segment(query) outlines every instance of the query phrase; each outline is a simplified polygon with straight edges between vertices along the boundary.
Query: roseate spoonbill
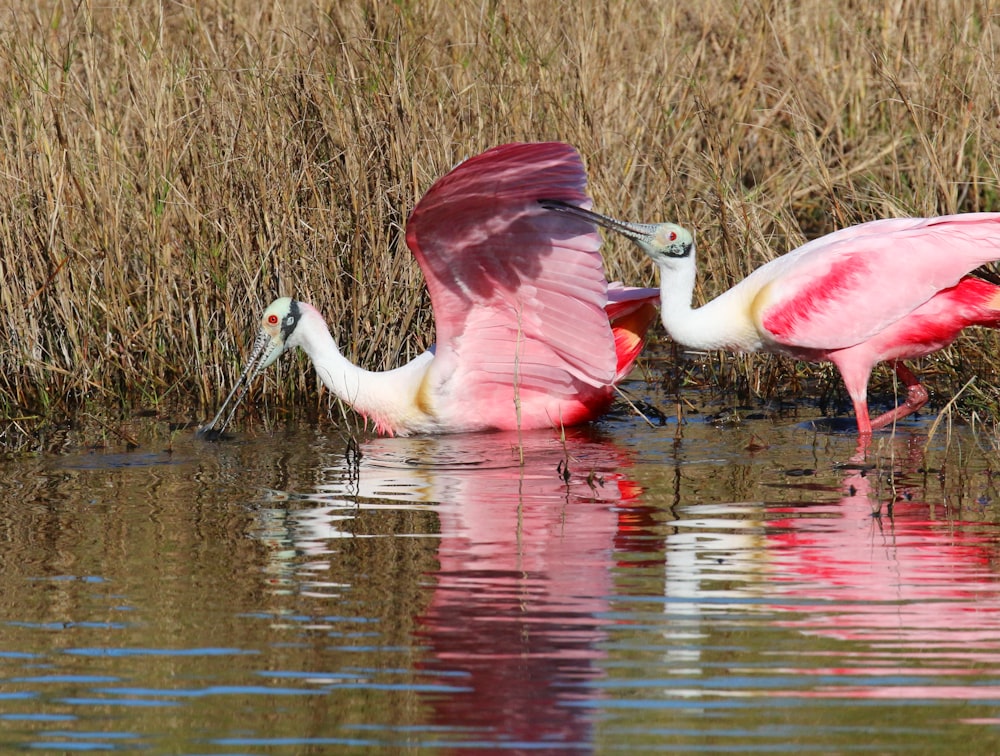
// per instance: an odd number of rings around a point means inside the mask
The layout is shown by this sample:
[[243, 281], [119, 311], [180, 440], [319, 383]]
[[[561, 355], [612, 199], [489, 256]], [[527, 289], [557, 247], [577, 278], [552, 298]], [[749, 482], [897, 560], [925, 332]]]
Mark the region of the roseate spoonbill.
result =
[[[622, 222], [561, 201], [542, 203], [546, 208], [592, 221], [631, 239], [657, 263], [661, 278], [661, 318], [672, 339], [689, 348], [777, 352], [810, 362], [830, 361], [838, 368], [854, 406], [859, 436], [870, 437], [872, 430], [887, 426], [919, 409], [929, 399], [926, 390], [901, 360], [927, 355], [950, 344], [966, 325], [1000, 327], [1000, 287], [976, 275], [975, 268], [1000, 259], [1000, 213], [972, 213], [930, 218], [904, 218], [879, 220], [848, 227], [812, 241], [761, 266], [741, 282], [700, 308], [691, 309], [696, 270], [693, 244], [683, 243], [685, 231], [672, 224], [642, 224]], [[870, 420], [867, 404], [867, 387], [872, 368], [881, 361], [889, 361], [908, 392], [902, 404]]]
[[437, 345], [401, 367], [384, 372], [370, 372], [352, 364], [341, 354], [320, 312], [311, 305], [286, 297], [275, 300], [265, 311], [245, 369], [213, 421], [198, 432], [220, 434], [256, 377], [288, 348], [299, 346], [307, 353], [326, 387], [373, 423], [378, 432], [397, 435], [570, 426], [593, 419], [607, 410], [614, 397], [614, 387], [629, 371], [643, 346], [647, 330], [655, 318], [660, 292], [607, 283], [599, 250], [601, 238], [592, 222], [546, 212], [537, 199], [550, 196], [588, 206], [585, 169], [575, 148], [558, 142], [501, 145], [465, 161], [435, 183], [412, 211], [406, 229], [406, 241], [424, 271], [435, 319]]

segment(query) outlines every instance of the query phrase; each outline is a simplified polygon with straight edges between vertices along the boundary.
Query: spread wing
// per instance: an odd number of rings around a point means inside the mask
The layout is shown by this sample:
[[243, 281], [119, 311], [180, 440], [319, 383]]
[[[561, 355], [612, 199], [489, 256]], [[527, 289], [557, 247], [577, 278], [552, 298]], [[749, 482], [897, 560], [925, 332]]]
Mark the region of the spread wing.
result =
[[434, 378], [443, 383], [459, 373], [468, 385], [501, 387], [520, 386], [556, 394], [569, 391], [574, 379], [597, 387], [611, 383], [616, 369], [615, 347], [605, 309], [607, 289], [596, 228], [590, 223], [542, 209], [537, 200], [556, 199], [588, 206], [585, 171], [576, 149], [561, 143], [505, 144], [464, 162], [435, 183], [412, 211], [406, 230], [407, 242], [423, 269], [432, 302], [436, 326]]
[[913, 218], [884, 220], [863, 224], [817, 239], [767, 264], [745, 280], [760, 290], [753, 306], [761, 325], [777, 344], [825, 350], [844, 348], [861, 343], [908, 315], [943, 290], [955, 285], [963, 276], [983, 264], [1000, 258], [1000, 213], [978, 213], [927, 219]]

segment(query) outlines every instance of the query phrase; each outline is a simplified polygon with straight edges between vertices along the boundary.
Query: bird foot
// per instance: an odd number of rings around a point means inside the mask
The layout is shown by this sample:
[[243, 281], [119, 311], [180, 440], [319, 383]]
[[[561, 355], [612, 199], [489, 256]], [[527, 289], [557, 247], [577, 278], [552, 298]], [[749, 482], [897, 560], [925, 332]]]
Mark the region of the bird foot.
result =
[[877, 417], [871, 421], [871, 429], [877, 429], [882, 428], [895, 422], [909, 415], [918, 410], [926, 404], [929, 398], [927, 390], [918, 382], [907, 386], [907, 396], [903, 403], [891, 410]]

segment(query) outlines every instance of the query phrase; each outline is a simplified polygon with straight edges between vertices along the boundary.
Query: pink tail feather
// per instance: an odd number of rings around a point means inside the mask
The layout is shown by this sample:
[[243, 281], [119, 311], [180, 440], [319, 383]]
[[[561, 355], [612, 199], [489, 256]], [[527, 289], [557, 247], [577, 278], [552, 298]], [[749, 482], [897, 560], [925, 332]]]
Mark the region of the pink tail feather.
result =
[[645, 344], [648, 331], [657, 316], [660, 293], [655, 289], [628, 289], [611, 287], [609, 291], [609, 301], [605, 307], [613, 333], [617, 358], [616, 374], [614, 380], [615, 385], [624, 379], [631, 370]]

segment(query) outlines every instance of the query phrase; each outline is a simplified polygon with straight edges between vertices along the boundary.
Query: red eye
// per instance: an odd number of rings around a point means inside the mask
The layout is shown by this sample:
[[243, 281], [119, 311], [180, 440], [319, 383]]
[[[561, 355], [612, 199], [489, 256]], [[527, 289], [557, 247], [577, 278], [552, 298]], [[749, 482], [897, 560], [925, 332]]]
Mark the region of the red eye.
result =
[[275, 314], [270, 314], [267, 319], [268, 324], [275, 325], [279, 322], [279, 317]]
[[673, 241], [676, 240], [677, 236], [676, 232], [670, 232], [669, 239], [669, 241]]

